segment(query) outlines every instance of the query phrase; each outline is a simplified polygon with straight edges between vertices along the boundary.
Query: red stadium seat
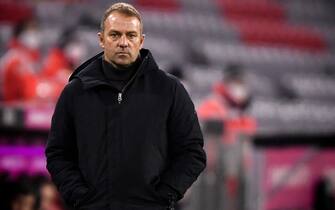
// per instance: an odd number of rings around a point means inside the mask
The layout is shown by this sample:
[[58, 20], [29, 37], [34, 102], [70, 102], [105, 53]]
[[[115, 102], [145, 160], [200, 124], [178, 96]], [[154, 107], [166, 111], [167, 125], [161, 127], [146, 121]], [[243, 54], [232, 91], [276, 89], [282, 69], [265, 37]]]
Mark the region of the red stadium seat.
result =
[[237, 27], [240, 34], [241, 38], [245, 43], [249, 44], [272, 45], [282, 47], [296, 48], [299, 49], [319, 52], [320, 51], [324, 51], [326, 48], [326, 44], [324, 40], [321, 35], [304, 27], [294, 26], [289, 25], [283, 22], [265, 21], [260, 21], [238, 20], [236, 19], [231, 21]]
[[326, 48], [326, 42], [320, 34], [310, 30], [308, 28], [289, 25], [286, 19], [285, 11], [283, 7], [274, 1], [266, 0], [259, 1], [253, 0], [238, 1], [230, 0], [218, 0], [218, 4], [220, 7], [224, 17], [235, 26], [240, 35], [241, 40], [247, 44], [258, 45], [268, 45], [278, 47], [294, 48], [316, 52], [324, 51]]
[[176, 0], [159, 0], [161, 1], [153, 0], [135, 0], [135, 4], [146, 9], [164, 10], [167, 11], [178, 11], [180, 7], [180, 6]]
[[285, 13], [283, 8], [279, 5], [275, 3], [268, 1], [262, 0], [264, 1], [256, 1], [248, 0], [244, 1], [228, 0], [218, 0], [218, 3], [221, 10], [224, 16], [228, 18], [248, 17], [253, 18], [257, 18], [277, 20], [284, 20], [285, 18]]
[[16, 2], [0, 2], [0, 22], [18, 23], [24, 20], [29, 19], [32, 17], [32, 9], [28, 6], [22, 3]]

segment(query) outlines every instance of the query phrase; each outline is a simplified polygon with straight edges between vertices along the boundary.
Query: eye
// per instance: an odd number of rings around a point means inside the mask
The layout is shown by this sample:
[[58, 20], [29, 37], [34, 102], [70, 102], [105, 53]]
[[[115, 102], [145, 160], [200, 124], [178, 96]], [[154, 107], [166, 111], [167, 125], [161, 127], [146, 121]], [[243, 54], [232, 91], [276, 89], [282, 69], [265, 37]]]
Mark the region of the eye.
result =
[[110, 33], [109, 36], [113, 38], [114, 39], [115, 39], [119, 37], [119, 34], [114, 32]]
[[135, 34], [128, 34], [128, 37], [131, 39], [133, 39], [137, 37], [137, 35]]

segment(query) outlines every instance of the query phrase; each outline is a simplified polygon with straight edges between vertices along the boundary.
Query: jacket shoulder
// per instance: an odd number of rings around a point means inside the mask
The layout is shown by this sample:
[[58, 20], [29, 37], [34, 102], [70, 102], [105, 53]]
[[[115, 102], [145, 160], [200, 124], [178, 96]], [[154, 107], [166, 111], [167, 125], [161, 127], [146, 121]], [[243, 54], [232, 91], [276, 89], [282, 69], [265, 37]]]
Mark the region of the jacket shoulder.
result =
[[78, 78], [75, 78], [73, 79], [66, 84], [63, 90], [61, 95], [66, 95], [67, 97], [71, 97], [78, 94], [79, 93], [83, 90], [82, 83]]
[[177, 86], [181, 85], [181, 83], [179, 79], [173, 75], [169, 73], [164, 71], [164, 70], [159, 69], [156, 72], [156, 76], [158, 81], [159, 79], [160, 84], [164, 84], [168, 85], [173, 88], [175, 88]]

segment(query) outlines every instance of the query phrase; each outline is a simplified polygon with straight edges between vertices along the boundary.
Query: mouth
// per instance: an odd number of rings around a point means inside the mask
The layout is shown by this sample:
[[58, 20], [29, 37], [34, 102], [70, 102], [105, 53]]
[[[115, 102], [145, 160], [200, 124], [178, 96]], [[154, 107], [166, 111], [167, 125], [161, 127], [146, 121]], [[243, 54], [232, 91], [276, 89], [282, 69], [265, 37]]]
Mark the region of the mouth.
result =
[[120, 55], [129, 55], [129, 53], [125, 52], [118, 52], [115, 54]]

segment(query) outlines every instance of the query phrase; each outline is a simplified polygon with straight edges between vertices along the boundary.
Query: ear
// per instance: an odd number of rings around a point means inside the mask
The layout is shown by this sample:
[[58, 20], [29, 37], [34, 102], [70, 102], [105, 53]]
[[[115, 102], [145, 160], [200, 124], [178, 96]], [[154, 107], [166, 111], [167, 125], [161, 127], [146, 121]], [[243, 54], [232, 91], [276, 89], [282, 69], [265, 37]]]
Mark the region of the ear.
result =
[[104, 49], [104, 41], [103, 32], [99, 32], [98, 31], [97, 36], [98, 34], [99, 44], [102, 49]]
[[141, 34], [140, 41], [140, 48], [142, 48], [144, 43], [145, 38], [145, 34]]

